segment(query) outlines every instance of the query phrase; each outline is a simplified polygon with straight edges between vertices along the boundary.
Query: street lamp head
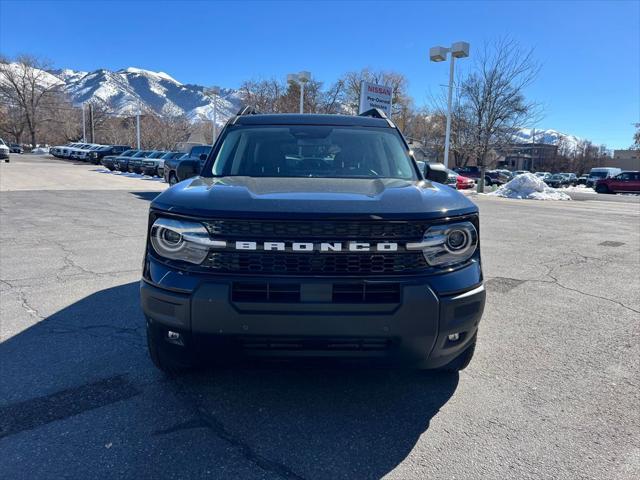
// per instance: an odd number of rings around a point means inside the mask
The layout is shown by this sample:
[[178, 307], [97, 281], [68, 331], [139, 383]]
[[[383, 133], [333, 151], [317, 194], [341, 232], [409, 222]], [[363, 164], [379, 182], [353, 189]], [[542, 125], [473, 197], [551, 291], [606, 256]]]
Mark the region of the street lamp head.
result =
[[463, 58], [469, 56], [469, 52], [470, 46], [468, 42], [454, 42], [451, 48], [451, 53], [453, 57], [458, 58]]
[[311, 72], [307, 71], [302, 71], [298, 73], [298, 80], [303, 83], [309, 82], [311, 79]]
[[298, 80], [298, 74], [288, 74], [287, 77], [287, 82], [290, 83], [296, 83]]
[[435, 47], [431, 47], [429, 51], [429, 57], [432, 62], [441, 62], [446, 60], [449, 49], [441, 46], [437, 46]]

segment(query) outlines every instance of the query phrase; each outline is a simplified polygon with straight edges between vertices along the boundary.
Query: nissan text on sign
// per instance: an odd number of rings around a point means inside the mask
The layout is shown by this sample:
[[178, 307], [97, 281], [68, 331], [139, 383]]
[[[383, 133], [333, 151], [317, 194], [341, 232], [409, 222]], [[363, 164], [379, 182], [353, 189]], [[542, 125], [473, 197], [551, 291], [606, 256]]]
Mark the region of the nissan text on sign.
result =
[[361, 83], [361, 92], [359, 106], [359, 114], [373, 108], [377, 108], [385, 112], [385, 113], [389, 118], [391, 117], [392, 95], [392, 88], [388, 86], [374, 84], [363, 81]]

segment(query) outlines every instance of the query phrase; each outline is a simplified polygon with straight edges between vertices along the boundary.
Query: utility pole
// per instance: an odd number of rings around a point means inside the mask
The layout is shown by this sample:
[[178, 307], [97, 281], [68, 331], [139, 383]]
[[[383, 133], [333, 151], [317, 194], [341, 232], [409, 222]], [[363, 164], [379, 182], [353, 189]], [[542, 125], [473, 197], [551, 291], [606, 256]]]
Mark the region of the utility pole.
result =
[[207, 90], [207, 93], [213, 96], [213, 109], [212, 142], [212, 146], [215, 142], [217, 137], [217, 99], [221, 90], [219, 86], [213, 86]]
[[531, 173], [535, 173], [534, 168], [534, 161], [535, 141], [535, 128], [533, 128], [532, 131], [531, 159], [531, 163], [530, 168]]
[[82, 106], [82, 126], [83, 134], [82, 141], [85, 142], [86, 142], [86, 129], [85, 110], [85, 104], [83, 101]]
[[91, 102], [89, 105], [89, 113], [90, 127], [91, 139], [91, 143], [95, 143], [94, 119], [93, 110], [93, 105]]
[[137, 149], [140, 150], [141, 149], [140, 132], [140, 113], [139, 110], [136, 114], [136, 127], [137, 145]]

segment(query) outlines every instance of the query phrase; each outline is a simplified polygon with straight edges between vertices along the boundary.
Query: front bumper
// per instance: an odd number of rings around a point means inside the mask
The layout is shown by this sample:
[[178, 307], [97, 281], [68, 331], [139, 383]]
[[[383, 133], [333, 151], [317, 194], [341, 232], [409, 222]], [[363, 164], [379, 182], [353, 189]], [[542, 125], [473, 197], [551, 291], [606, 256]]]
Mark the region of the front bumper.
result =
[[152, 176], [156, 175], [157, 171], [157, 167], [153, 166], [146, 166], [142, 168], [142, 173], [145, 175]]
[[[436, 368], [448, 363], [463, 351], [475, 338], [485, 303], [485, 293], [479, 264], [475, 263], [457, 271], [435, 276], [368, 280], [356, 279], [363, 283], [394, 282], [399, 284], [400, 300], [388, 303], [335, 303], [321, 293], [331, 289], [333, 282], [345, 282], [340, 278], [251, 278], [214, 275], [199, 275], [172, 271], [154, 260], [146, 258], [145, 277], [141, 283], [141, 300], [144, 314], [155, 328], [181, 332], [198, 352], [210, 353], [212, 342], [248, 356], [293, 357], [333, 357], [379, 359], [386, 363], [418, 366], [422, 368]], [[299, 283], [304, 291], [310, 292], [305, 300], [294, 303], [276, 302], [236, 301], [232, 298], [235, 281], [253, 282]], [[459, 333], [460, 339], [454, 342], [448, 341], [448, 334]]]
[[8, 159], [9, 157], [9, 152], [3, 150], [1, 151], [0, 152], [0, 159]]

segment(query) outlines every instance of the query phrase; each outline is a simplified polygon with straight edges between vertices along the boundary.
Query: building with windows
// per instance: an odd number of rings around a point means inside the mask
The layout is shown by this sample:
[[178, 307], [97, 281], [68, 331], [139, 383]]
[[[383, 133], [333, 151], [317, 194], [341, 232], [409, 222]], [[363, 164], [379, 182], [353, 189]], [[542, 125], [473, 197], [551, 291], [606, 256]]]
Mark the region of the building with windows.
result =
[[629, 170], [640, 171], [640, 150], [614, 150], [613, 158], [607, 158], [603, 166], [620, 168], [623, 170]]
[[545, 165], [553, 161], [556, 157], [558, 148], [556, 145], [541, 143], [513, 143], [502, 149], [501, 154], [501, 158], [497, 161], [498, 168], [505, 168], [513, 171], [518, 170], [528, 170], [530, 171], [543, 170]]

